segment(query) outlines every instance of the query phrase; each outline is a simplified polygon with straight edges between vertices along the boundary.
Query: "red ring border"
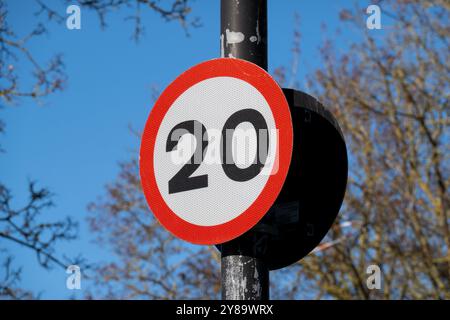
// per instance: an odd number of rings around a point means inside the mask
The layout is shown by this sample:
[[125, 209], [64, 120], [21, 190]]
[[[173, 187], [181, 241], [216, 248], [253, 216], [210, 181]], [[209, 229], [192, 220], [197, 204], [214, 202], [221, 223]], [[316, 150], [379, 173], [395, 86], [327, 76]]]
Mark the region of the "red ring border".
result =
[[[141, 184], [148, 204], [153, 213], [162, 225], [175, 236], [195, 244], [219, 244], [236, 238], [254, 226], [268, 211], [276, 199], [285, 181], [290, 164], [293, 144], [293, 133], [291, 116], [287, 101], [281, 89], [276, 82], [265, 70], [254, 64], [244, 60], [229, 58], [219, 58], [203, 62], [187, 70], [174, 80], [163, 92], [157, 100], [147, 120], [142, 137], [140, 152], [140, 170]], [[263, 96], [270, 106], [278, 132], [279, 166], [277, 173], [270, 175], [265, 186], [252, 205], [237, 217], [225, 223], [212, 226], [201, 226], [190, 223], [180, 218], [168, 207], [159, 191], [154, 174], [153, 156], [156, 137], [161, 123], [166, 113], [175, 100], [184, 92], [192, 86], [199, 82], [214, 77], [234, 77], [247, 82], [256, 88]]]

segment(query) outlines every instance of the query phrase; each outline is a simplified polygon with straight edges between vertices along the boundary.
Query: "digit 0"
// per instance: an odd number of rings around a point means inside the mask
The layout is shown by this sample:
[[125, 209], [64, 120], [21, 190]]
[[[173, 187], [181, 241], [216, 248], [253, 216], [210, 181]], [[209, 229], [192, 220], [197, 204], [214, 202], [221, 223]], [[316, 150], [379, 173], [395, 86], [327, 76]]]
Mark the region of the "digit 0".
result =
[[[252, 109], [244, 109], [238, 111], [231, 115], [225, 123], [222, 133], [222, 145], [221, 154], [222, 166], [225, 173], [229, 178], [235, 181], [244, 182], [252, 179], [257, 176], [264, 166], [267, 158], [269, 142], [268, 129], [267, 124], [263, 116], [259, 111]], [[257, 150], [255, 156], [255, 160], [251, 165], [246, 168], [240, 168], [235, 164], [232, 155], [226, 153], [228, 152], [232, 153], [232, 139], [234, 131], [239, 124], [244, 122], [250, 122], [253, 126], [256, 132], [257, 142]], [[266, 141], [264, 143], [265, 150], [260, 153], [261, 145], [260, 137], [262, 132], [265, 132]]]

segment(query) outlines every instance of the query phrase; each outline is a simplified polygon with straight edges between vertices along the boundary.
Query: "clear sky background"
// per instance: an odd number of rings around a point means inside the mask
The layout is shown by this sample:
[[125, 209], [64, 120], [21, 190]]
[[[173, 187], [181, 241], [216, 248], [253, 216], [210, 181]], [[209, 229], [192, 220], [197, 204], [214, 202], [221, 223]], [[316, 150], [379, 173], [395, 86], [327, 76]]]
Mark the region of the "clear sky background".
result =
[[[220, 23], [219, 0], [198, 0], [193, 3], [192, 16], [199, 16], [203, 27], [191, 29], [189, 38], [177, 22], [167, 23], [154, 12], [147, 10], [143, 15], [146, 33], [138, 44], [132, 41], [133, 23], [123, 19], [129, 14], [121, 11], [107, 16], [108, 28], [101, 30], [96, 14], [82, 8], [82, 30], [68, 30], [64, 24], [48, 23], [49, 34], [32, 40], [29, 48], [39, 61], [46, 62], [56, 53], [63, 52], [69, 86], [63, 91], [49, 96], [41, 107], [31, 100], [23, 99], [19, 105], [1, 110], [0, 116], [6, 124], [6, 132], [0, 140], [7, 153], [0, 155], [0, 180], [13, 191], [15, 205], [23, 204], [28, 194], [26, 189], [28, 179], [34, 179], [55, 193], [56, 207], [45, 213], [45, 218], [56, 219], [69, 215], [80, 222], [79, 239], [56, 247], [60, 255], [74, 256], [81, 252], [90, 262], [110, 261], [114, 257], [109, 250], [96, 244], [86, 222], [87, 204], [103, 194], [105, 184], [114, 180], [118, 170], [117, 162], [130, 159], [132, 153], [138, 150], [140, 140], [129, 132], [128, 125], [141, 131], [152, 107], [151, 86], [157, 86], [162, 90], [183, 71], [202, 61], [218, 57], [220, 53]], [[296, 79], [305, 92], [305, 75], [320, 66], [318, 47], [326, 37], [322, 32], [322, 24], [326, 23], [328, 36], [332, 36], [337, 28], [345, 28], [338, 19], [340, 10], [351, 5], [351, 1], [343, 0], [269, 0], [269, 72], [282, 65], [289, 66], [292, 57], [294, 14], [300, 15], [301, 49], [300, 69]], [[40, 267], [33, 252], [12, 244], [0, 243], [15, 255], [15, 266], [23, 266], [22, 288], [29, 289], [47, 299], [62, 299], [70, 297], [74, 292], [66, 290], [66, 271], [56, 266], [50, 272]], [[18, 35], [24, 35], [35, 26], [37, 6], [30, 0], [6, 0], [9, 11], [8, 22]], [[358, 36], [356, 31], [343, 29], [337, 47], [341, 51]], [[51, 1], [62, 15], [66, 15], [62, 1]], [[30, 78], [28, 65], [18, 65], [25, 78]], [[365, 23], [366, 15], [362, 11], [360, 20]], [[83, 292], [77, 291], [74, 297], [83, 297]], [[85, 281], [81, 287], [90, 286]]]

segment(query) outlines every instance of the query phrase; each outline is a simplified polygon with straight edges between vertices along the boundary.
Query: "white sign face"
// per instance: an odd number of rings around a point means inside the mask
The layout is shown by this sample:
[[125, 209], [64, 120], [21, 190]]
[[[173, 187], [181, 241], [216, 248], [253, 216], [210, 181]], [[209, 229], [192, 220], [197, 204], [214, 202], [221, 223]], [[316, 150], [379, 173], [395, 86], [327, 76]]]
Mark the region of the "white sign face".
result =
[[[223, 224], [233, 219], [250, 207], [265, 186], [273, 167], [277, 145], [277, 133], [271, 109], [267, 102], [258, 90], [243, 80], [231, 77], [214, 77], [196, 84], [180, 95], [170, 107], [158, 131], [155, 146], [154, 167], [158, 189], [169, 208], [182, 219], [195, 225], [208, 226]], [[251, 110], [262, 117], [266, 125], [259, 134], [269, 138], [268, 150], [270, 154], [263, 154], [264, 150], [259, 150], [265, 159], [262, 172], [247, 181], [237, 181], [229, 178], [224, 171], [220, 152], [222, 131], [225, 124], [232, 115], [244, 109]], [[257, 133], [253, 125], [247, 121], [242, 121], [235, 129], [230, 145], [233, 157], [230, 162], [243, 171], [254, 163], [257, 152]], [[199, 156], [199, 161], [191, 160], [197, 146], [200, 147], [201, 141], [197, 142], [194, 136], [186, 131], [179, 141], [177, 135], [172, 134], [172, 129], [186, 120], [195, 120], [204, 125], [207, 134], [202, 136], [201, 125], [197, 131], [206, 143], [203, 160]], [[190, 175], [180, 176], [180, 183], [185, 183], [189, 190], [169, 193], [169, 183], [187, 164], [195, 171]], [[204, 177], [205, 184], [189, 186], [189, 181], [200, 177]], [[171, 152], [166, 152], [166, 144], [171, 138], [177, 145]], [[258, 139], [262, 145], [264, 139]]]
[[218, 59], [203, 63], [185, 72], [166, 89], [156, 103], [147, 122], [142, 141], [140, 165], [143, 188], [153, 213], [167, 229], [179, 237], [194, 243], [211, 244], [224, 242], [233, 239], [246, 231], [259, 221], [276, 199], [286, 176], [292, 150], [292, 127], [289, 110], [282, 91], [265, 71], [250, 63], [234, 59]]

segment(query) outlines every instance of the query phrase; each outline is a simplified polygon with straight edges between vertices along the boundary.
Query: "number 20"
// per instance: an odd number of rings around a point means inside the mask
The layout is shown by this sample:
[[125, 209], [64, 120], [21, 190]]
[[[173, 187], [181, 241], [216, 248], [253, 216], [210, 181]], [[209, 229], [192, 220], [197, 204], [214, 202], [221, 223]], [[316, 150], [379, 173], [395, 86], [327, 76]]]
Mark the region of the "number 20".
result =
[[[267, 130], [267, 124], [262, 114], [256, 110], [252, 109], [243, 109], [232, 114], [226, 121], [223, 128], [221, 138], [221, 148], [220, 152], [222, 165], [225, 174], [234, 181], [243, 182], [250, 180], [257, 176], [264, 166], [267, 158], [269, 143], [269, 138], [266, 134], [267, 140], [263, 145], [267, 149], [260, 153], [261, 144], [259, 130]], [[169, 133], [166, 144], [166, 152], [174, 151], [183, 134], [188, 133], [194, 135], [197, 142], [196, 149], [188, 162], [169, 180], [168, 185], [169, 194], [187, 191], [207, 187], [208, 185], [208, 175], [191, 176], [200, 165], [200, 163], [195, 163], [194, 158], [202, 161], [207, 148], [208, 142], [207, 130], [203, 124], [196, 120], [189, 120], [178, 124]], [[257, 142], [256, 161], [246, 168], [239, 168], [230, 155], [227, 158], [227, 151], [232, 152], [231, 144], [232, 140], [226, 138], [234, 135], [227, 135], [227, 130], [234, 132], [235, 128], [243, 122], [250, 122], [253, 126], [256, 132]], [[184, 130], [182, 134], [177, 135], [173, 137], [175, 130]], [[201, 130], [195, 130], [193, 129], [201, 126]]]

